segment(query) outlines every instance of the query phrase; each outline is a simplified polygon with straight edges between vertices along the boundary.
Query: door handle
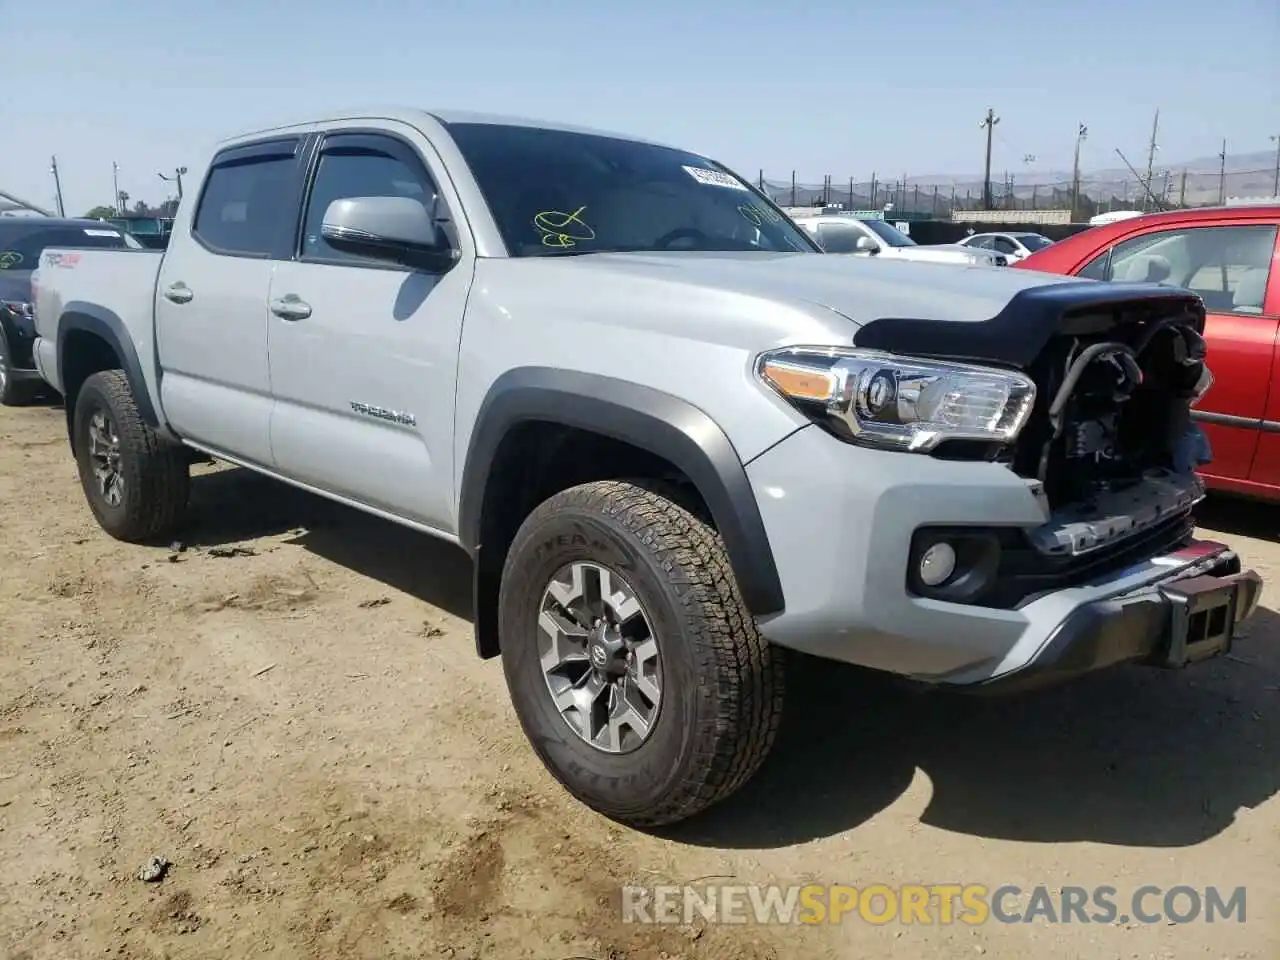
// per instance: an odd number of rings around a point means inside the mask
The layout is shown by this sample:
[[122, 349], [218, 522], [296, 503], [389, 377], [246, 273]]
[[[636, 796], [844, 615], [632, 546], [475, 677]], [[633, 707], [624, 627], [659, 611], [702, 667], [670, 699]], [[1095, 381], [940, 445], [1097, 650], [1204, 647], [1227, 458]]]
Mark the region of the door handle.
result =
[[271, 312], [282, 319], [292, 321], [304, 319], [310, 316], [312, 311], [310, 305], [303, 301], [295, 294], [288, 294], [282, 297], [272, 299], [269, 304]]
[[163, 294], [165, 298], [176, 304], [184, 304], [190, 302], [194, 297], [194, 293], [184, 282], [179, 281], [170, 285], [164, 290]]

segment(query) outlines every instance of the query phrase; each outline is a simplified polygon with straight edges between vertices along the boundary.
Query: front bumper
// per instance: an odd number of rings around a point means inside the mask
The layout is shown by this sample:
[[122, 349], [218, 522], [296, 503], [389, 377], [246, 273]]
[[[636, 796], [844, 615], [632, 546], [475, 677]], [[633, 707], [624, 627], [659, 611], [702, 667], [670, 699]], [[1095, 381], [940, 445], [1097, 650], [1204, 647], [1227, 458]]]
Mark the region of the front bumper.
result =
[[992, 689], [1051, 682], [1126, 660], [1180, 663], [1224, 649], [1229, 640], [1181, 649], [1177, 638], [1199, 629], [1204, 616], [1187, 625], [1188, 585], [1200, 577], [1199, 587], [1227, 588], [1231, 610], [1213, 614], [1219, 624], [1227, 617], [1232, 627], [1254, 611], [1262, 584], [1255, 573], [1240, 573], [1240, 561], [1225, 545], [1200, 541], [1128, 563], [1073, 586], [1036, 595], [1011, 610], [927, 599], [908, 592], [906, 576], [912, 532], [921, 527], [946, 524], [1020, 527], [1029, 531], [1047, 523], [1047, 508], [1023, 479], [997, 464], [945, 461], [921, 455], [875, 451], [837, 441], [816, 427], [805, 427], [751, 462], [747, 467], [779, 570], [787, 608], [780, 614], [760, 620], [760, 630], [771, 642], [805, 652], [939, 684]]
[[1181, 565], [1186, 558], [1199, 561], [1190, 567], [1180, 567], [1173, 578], [1126, 594], [1082, 604], [1057, 627], [1028, 666], [979, 685], [980, 692], [1008, 693], [1052, 685], [1101, 668], [1122, 663], [1136, 663], [1176, 669], [1200, 660], [1230, 652], [1236, 626], [1253, 614], [1261, 596], [1262, 578], [1252, 570], [1241, 572], [1240, 558], [1223, 544], [1197, 540], [1181, 550], [1160, 558], [1164, 562]]

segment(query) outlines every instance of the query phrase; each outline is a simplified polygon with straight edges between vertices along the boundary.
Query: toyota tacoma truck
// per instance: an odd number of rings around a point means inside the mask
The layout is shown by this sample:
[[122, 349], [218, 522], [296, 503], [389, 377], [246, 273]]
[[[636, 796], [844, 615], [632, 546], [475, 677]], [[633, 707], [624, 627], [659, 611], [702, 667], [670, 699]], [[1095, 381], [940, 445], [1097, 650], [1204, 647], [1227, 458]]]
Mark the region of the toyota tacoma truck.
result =
[[1209, 456], [1189, 411], [1207, 387], [1201, 299], [1179, 288], [1074, 280], [1032, 272], [831, 257], [751, 184], [711, 158], [636, 138], [500, 117], [405, 110], [322, 116], [217, 144], [163, 251], [44, 251], [37, 278], [35, 359], [43, 376], [65, 395], [69, 437], [89, 506], [105, 532], [124, 541], [165, 543], [182, 520], [192, 457], [216, 457], [461, 545], [474, 561], [474, 637], [479, 657], [500, 657], [519, 722], [547, 768], [578, 798], [617, 821], [648, 826], [685, 819], [731, 794], [757, 770], [775, 740], [783, 705], [783, 655], [795, 650], [945, 687], [994, 692], [1053, 682], [1123, 661], [1177, 667], [1229, 650], [1236, 625], [1256, 609], [1262, 582], [1227, 545], [1193, 538], [1192, 506], [1203, 496], [1195, 468]]

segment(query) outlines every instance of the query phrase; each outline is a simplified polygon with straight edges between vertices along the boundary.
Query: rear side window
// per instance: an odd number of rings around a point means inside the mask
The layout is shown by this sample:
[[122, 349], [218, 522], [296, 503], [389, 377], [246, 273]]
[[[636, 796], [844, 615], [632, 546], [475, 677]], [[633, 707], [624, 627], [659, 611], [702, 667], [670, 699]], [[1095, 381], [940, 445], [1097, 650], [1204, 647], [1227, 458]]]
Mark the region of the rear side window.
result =
[[275, 250], [286, 219], [294, 217], [292, 181], [296, 166], [294, 156], [275, 153], [231, 160], [215, 165], [209, 173], [194, 219], [193, 234], [213, 252], [241, 256], [268, 257]]

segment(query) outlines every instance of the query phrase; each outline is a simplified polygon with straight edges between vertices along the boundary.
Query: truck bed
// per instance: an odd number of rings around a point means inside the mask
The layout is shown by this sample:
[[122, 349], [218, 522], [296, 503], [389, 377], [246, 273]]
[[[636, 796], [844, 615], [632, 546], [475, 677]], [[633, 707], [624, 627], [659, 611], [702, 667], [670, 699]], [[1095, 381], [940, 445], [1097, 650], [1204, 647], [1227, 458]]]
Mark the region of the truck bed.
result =
[[59, 337], [59, 317], [64, 324], [70, 316], [82, 315], [107, 326], [120, 338], [134, 345], [149, 390], [154, 391], [155, 385], [153, 321], [157, 279], [163, 251], [144, 249], [83, 249], [51, 247], [44, 250], [32, 281], [36, 329], [38, 337], [37, 360], [43, 377], [59, 391], [63, 391], [56, 362], [51, 362]]

